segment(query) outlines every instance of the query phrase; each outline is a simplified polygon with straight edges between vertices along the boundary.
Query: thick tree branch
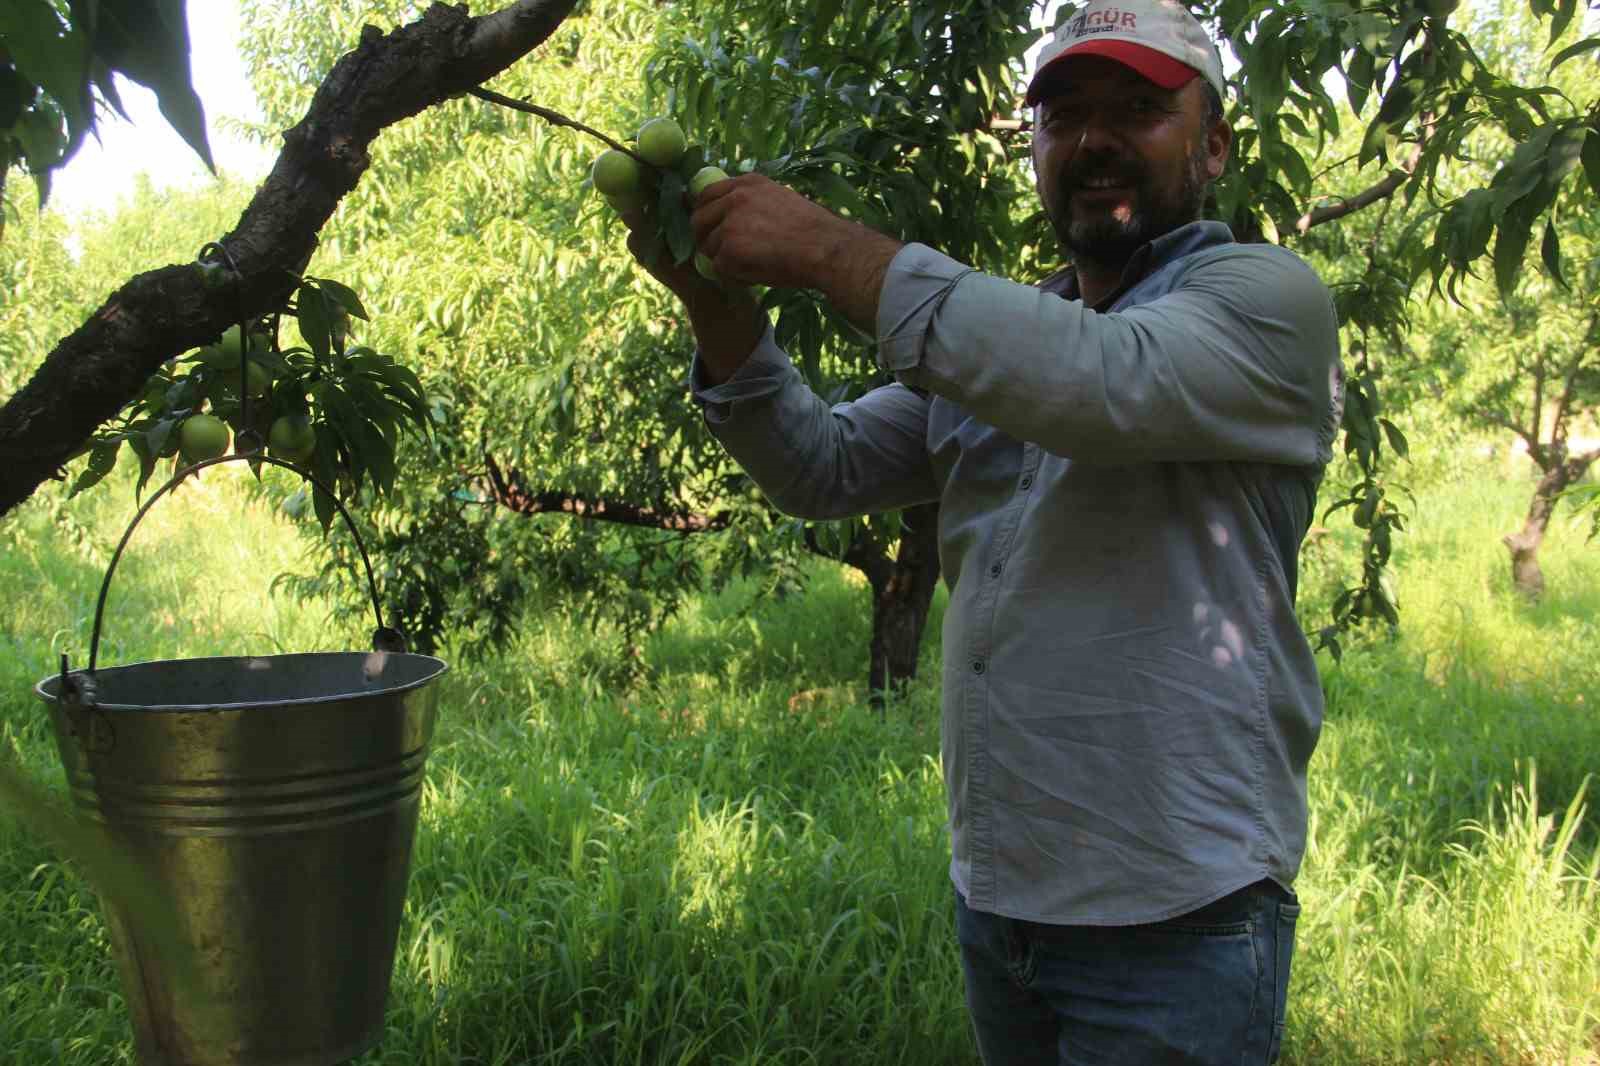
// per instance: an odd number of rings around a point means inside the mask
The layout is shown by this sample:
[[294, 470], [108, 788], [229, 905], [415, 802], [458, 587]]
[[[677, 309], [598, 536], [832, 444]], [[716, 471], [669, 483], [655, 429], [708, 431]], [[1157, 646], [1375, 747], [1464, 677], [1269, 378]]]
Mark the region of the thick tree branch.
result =
[[485, 459], [489, 476], [491, 497], [496, 504], [525, 517], [549, 513], [559, 513], [595, 521], [604, 521], [683, 534], [711, 532], [727, 528], [732, 518], [726, 513], [704, 515], [687, 512], [661, 511], [630, 503], [550, 490], [535, 490], [528, 488], [519, 470], [515, 468], [506, 471], [486, 452]]
[[1411, 171], [1397, 168], [1380, 181], [1351, 197], [1306, 211], [1296, 222], [1296, 231], [1303, 235], [1313, 227], [1345, 217], [1390, 197], [1411, 178]]
[[1366, 189], [1349, 198], [1309, 210], [1297, 220], [1295, 227], [1298, 234], [1303, 235], [1316, 226], [1345, 217], [1381, 201], [1386, 201], [1410, 180], [1418, 165], [1433, 122], [1431, 114], [1424, 114], [1418, 128], [1418, 138], [1405, 159], [1382, 179]]
[[59, 470], [101, 424], [114, 417], [168, 358], [216, 339], [228, 325], [282, 306], [316, 247], [318, 233], [370, 164], [367, 147], [384, 128], [471, 89], [542, 44], [576, 5], [577, 0], [517, 0], [498, 11], [474, 19], [463, 5], [432, 4], [418, 20], [387, 34], [368, 26], [355, 50], [342, 57], [321, 83], [304, 118], [284, 134], [284, 149], [232, 232], [219, 240], [238, 267], [239, 275], [221, 289], [206, 289], [194, 264], [167, 266], [133, 277], [51, 352], [30, 382], [0, 408], [0, 516], [10, 511]]

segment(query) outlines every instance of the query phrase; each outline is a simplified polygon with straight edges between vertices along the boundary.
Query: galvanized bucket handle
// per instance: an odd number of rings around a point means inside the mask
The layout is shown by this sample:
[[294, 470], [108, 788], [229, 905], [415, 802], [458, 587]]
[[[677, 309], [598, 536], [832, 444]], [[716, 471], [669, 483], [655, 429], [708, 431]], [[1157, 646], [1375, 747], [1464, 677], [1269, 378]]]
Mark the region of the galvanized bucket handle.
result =
[[[376, 625], [372, 640], [375, 651], [402, 652], [407, 651], [405, 637], [399, 630], [383, 624], [381, 607], [371, 563], [352, 516], [335, 495], [304, 469], [284, 461], [267, 456], [256, 450], [202, 461], [184, 468], [152, 495], [138, 511], [119, 542], [109, 563], [98, 595], [91, 639], [88, 674], [92, 675], [96, 668], [103, 616], [109, 589], [116, 566], [135, 529], [157, 501], [191, 474], [207, 467], [242, 460], [277, 465], [301, 475], [333, 502], [353, 537], [365, 567]], [[68, 674], [63, 654], [63, 675]]]

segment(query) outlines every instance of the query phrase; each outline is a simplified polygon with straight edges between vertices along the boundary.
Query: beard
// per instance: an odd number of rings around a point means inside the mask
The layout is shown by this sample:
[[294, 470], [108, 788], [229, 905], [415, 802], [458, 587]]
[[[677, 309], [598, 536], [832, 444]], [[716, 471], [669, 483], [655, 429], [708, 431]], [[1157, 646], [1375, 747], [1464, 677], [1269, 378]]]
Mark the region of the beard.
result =
[[[1205, 150], [1203, 139], [1192, 145], [1175, 190], [1166, 190], [1157, 186], [1150, 173], [1135, 160], [1120, 160], [1108, 155], [1083, 159], [1063, 174], [1057, 186], [1059, 211], [1051, 213], [1051, 220], [1061, 244], [1075, 262], [1091, 262], [1103, 268], [1122, 268], [1140, 247], [1157, 237], [1201, 217], [1208, 184], [1204, 176]], [[1133, 189], [1131, 214], [1122, 219], [1110, 210], [1094, 210], [1085, 216], [1074, 217], [1073, 194], [1085, 182], [1098, 178], [1113, 178]]]

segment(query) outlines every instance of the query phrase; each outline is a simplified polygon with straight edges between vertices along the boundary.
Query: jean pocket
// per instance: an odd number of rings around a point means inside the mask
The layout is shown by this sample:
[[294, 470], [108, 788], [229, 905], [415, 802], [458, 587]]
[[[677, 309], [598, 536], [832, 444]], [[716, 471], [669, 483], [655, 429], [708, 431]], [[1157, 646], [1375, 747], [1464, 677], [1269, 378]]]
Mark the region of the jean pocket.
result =
[[1295, 946], [1295, 929], [1301, 909], [1297, 903], [1282, 903], [1277, 909], [1275, 932], [1275, 963], [1274, 1014], [1270, 1040], [1265, 1061], [1269, 1066], [1277, 1061], [1282, 1045], [1286, 1029], [1286, 1017], [1287, 995]]

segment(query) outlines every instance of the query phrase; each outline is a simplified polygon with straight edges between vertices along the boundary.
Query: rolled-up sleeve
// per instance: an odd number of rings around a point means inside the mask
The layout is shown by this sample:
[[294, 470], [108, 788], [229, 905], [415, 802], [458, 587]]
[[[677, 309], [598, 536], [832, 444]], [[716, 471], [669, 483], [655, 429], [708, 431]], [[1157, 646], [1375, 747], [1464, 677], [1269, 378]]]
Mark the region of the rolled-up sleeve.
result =
[[1257, 461], [1309, 465], [1328, 461], [1336, 422], [1337, 322], [1328, 290], [1298, 256], [1271, 246], [1232, 244], [1197, 254], [1183, 266], [1172, 290], [1153, 300], [1104, 314], [1025, 285], [978, 273], [926, 247], [912, 244], [900, 250], [879, 304], [880, 362], [903, 383], [941, 395], [990, 425], [1054, 453], [1091, 463], [1170, 461]]
[[691, 394], [701, 405], [710, 431], [780, 510], [802, 518], [829, 519], [904, 507], [934, 499], [938, 495], [926, 446], [927, 398], [898, 383], [874, 389], [857, 400], [830, 406], [814, 393], [777, 343], [769, 324], [755, 350], [735, 374], [721, 384], [710, 383], [697, 353], [689, 375]]

